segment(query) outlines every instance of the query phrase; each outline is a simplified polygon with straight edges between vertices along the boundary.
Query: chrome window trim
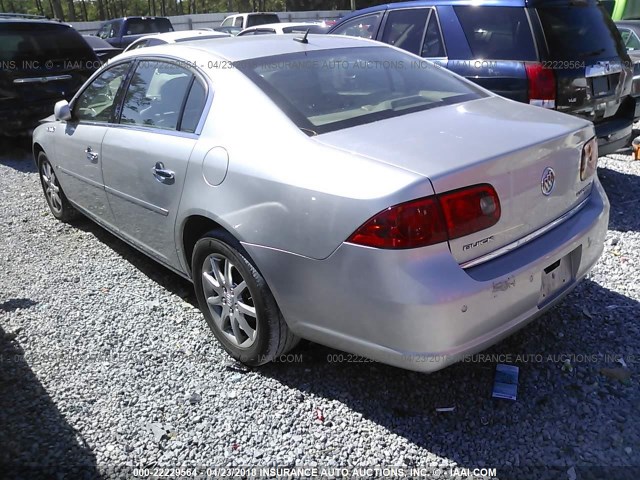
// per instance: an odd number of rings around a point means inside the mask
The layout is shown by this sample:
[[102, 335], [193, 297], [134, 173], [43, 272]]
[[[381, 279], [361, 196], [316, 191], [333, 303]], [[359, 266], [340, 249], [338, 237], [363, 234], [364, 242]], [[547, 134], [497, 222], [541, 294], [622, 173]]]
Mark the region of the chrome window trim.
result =
[[108, 126], [112, 128], [130, 130], [143, 132], [147, 133], [151, 133], [168, 135], [178, 137], [193, 139], [198, 139], [199, 135], [195, 133], [187, 132], [176, 130], [164, 129], [156, 127], [150, 127], [142, 125], [132, 124], [123, 124], [120, 123], [116, 124], [109, 124]]
[[523, 237], [518, 240], [489, 253], [463, 263], [459, 265], [464, 269], [471, 268], [494, 259], [512, 251], [530, 242], [546, 233], [567, 220], [581, 210], [589, 200], [591, 196], [589, 196], [567, 212], [548, 224], [537, 230]]

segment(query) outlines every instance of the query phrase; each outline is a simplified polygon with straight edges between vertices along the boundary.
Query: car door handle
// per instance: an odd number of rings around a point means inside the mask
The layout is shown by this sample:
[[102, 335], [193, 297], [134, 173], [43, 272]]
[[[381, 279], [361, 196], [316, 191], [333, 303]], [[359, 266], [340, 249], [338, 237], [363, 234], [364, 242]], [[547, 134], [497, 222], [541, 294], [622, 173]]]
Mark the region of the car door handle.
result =
[[85, 150], [87, 160], [88, 160], [94, 163], [98, 161], [99, 155], [98, 153], [93, 152], [92, 148], [89, 145]]
[[175, 180], [175, 174], [172, 170], [165, 169], [163, 162], [157, 162], [153, 168], [151, 169], [154, 176], [159, 182], [166, 184], [173, 184]]

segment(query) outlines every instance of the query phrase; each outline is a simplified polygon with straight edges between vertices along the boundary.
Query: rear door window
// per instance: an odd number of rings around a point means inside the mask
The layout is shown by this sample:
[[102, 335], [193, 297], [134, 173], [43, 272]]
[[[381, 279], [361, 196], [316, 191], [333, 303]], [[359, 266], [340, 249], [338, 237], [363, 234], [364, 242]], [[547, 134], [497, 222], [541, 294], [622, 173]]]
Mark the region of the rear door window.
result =
[[382, 16], [382, 12], [378, 12], [374, 14], [360, 16], [347, 21], [331, 32], [332, 34], [358, 37], [372, 39], [376, 35]]
[[424, 41], [420, 55], [423, 57], [434, 58], [440, 58], [446, 56], [444, 45], [442, 38], [437, 16], [434, 9], [432, 11], [429, 18]]
[[484, 6], [480, 8], [475, 6], [455, 6], [455, 11], [460, 21], [470, 48], [474, 57], [479, 59], [506, 60], [535, 61], [537, 57], [529, 22], [524, 7], [502, 7]]
[[388, 15], [382, 36], [381, 41], [416, 54], [420, 54], [426, 23], [431, 9], [407, 9], [391, 11]]
[[133, 75], [126, 94], [121, 116], [120, 123], [137, 125], [169, 130], [177, 130], [181, 111], [184, 100], [191, 83], [193, 74], [187, 70], [171, 63], [154, 61], [143, 61], [138, 64]]
[[618, 50], [618, 44], [616, 28], [604, 8], [594, 5], [564, 5], [550, 7], [538, 8], [537, 11], [541, 21], [551, 58], [558, 60], [584, 60], [614, 57], [624, 53]]

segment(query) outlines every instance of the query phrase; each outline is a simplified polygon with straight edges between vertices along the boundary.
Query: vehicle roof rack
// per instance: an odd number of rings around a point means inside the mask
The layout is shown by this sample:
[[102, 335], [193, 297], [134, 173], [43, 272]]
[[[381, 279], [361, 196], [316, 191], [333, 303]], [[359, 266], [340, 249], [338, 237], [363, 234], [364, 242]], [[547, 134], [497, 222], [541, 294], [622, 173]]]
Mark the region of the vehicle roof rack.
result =
[[51, 17], [40, 15], [31, 14], [15, 13], [0, 13], [0, 18], [16, 18], [33, 19], [48, 20], [52, 20]]

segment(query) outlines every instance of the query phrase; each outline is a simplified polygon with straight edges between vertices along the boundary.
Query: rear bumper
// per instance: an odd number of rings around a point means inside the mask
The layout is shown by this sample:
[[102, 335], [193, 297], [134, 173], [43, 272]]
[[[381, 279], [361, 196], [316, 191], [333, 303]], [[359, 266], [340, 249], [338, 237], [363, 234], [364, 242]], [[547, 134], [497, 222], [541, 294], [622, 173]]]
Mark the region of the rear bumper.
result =
[[[486, 348], [521, 328], [567, 294], [590, 270], [601, 255], [608, 224], [609, 204], [600, 182], [595, 178], [592, 194], [581, 210], [562, 224], [520, 248], [486, 263], [464, 270], [453, 259], [446, 244], [411, 250], [383, 250], [367, 248], [344, 243], [326, 260], [315, 260], [285, 252], [248, 244], [244, 245], [267, 280], [287, 322], [295, 333], [310, 340], [405, 369], [426, 372], [438, 370]], [[573, 259], [571, 278], [562, 288], [546, 298], [542, 297], [542, 271], [558, 260], [569, 256]]]
[[628, 145], [631, 139], [633, 120], [629, 115], [629, 118], [618, 118], [594, 124], [596, 135], [598, 139], [598, 150], [600, 155], [606, 155], [614, 152]]

